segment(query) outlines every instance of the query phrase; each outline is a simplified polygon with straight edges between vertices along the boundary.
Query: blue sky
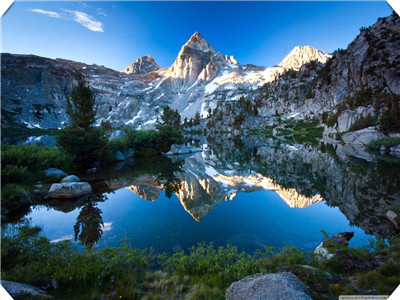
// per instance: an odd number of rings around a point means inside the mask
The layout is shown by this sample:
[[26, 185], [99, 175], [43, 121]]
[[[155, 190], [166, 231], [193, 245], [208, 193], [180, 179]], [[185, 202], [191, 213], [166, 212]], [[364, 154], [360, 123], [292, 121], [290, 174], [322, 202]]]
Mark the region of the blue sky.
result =
[[345, 48], [358, 35], [360, 27], [372, 25], [377, 19], [392, 14], [392, 9], [385, 1], [327, 2], [199, 2], [30, 2], [16, 2], [1, 19], [2, 37], [2, 52], [25, 54], [33, 54], [46, 57], [70, 59], [90, 64], [95, 63], [117, 70], [121, 70], [141, 56], [151, 55], [162, 68], [171, 66], [182, 46], [194, 32], [199, 31], [215, 50], [219, 51], [223, 54], [234, 55], [241, 64], [252, 64], [266, 66], [276, 65], [296, 46], [310, 45], [321, 50], [331, 52], [339, 48]]

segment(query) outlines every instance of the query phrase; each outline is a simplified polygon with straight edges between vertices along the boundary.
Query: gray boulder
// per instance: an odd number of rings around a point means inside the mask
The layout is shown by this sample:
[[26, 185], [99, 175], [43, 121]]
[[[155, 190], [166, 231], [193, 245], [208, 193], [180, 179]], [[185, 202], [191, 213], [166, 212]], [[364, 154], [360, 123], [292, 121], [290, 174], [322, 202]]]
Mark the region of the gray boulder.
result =
[[48, 197], [51, 198], [58, 199], [62, 198], [65, 199], [72, 198], [76, 198], [90, 194], [92, 190], [91, 186], [86, 182], [70, 182], [66, 183], [58, 183], [52, 184], [52, 185], [48, 193]]
[[49, 168], [44, 171], [46, 176], [49, 177], [63, 178], [67, 176], [68, 176], [68, 174], [61, 170], [56, 168]]
[[189, 147], [185, 146], [184, 146], [173, 144], [171, 147], [170, 152], [171, 152], [175, 155], [180, 155], [192, 153]]
[[384, 134], [376, 130], [375, 127], [369, 127], [364, 129], [352, 132], [349, 132], [343, 135], [342, 138], [343, 142], [347, 144], [358, 144], [365, 145], [375, 140], [382, 139], [386, 137]]
[[114, 152], [114, 161], [124, 161], [125, 159], [125, 157], [123, 153], [119, 151], [115, 151], [117, 152]]
[[120, 130], [117, 130], [113, 132], [112, 133], [108, 139], [110, 141], [114, 139], [127, 137], [127, 135], [124, 131]]
[[276, 273], [263, 275], [264, 274], [255, 274], [247, 277], [237, 282], [232, 283], [226, 292], [225, 299], [230, 300], [261, 300], [265, 299], [274, 300], [279, 300], [283, 299], [288, 300], [312, 300], [309, 295], [307, 286], [294, 275], [288, 272], [284, 272], [280, 273]]
[[42, 290], [34, 286], [26, 284], [10, 281], [1, 280], [1, 284], [5, 290], [9, 293], [11, 297], [16, 298], [20, 296], [41, 297], [40, 299], [43, 298], [53, 298], [49, 295], [48, 295]]
[[61, 180], [62, 183], [73, 182], [79, 182], [80, 180], [80, 178], [78, 176], [74, 175], [70, 175], [65, 177]]

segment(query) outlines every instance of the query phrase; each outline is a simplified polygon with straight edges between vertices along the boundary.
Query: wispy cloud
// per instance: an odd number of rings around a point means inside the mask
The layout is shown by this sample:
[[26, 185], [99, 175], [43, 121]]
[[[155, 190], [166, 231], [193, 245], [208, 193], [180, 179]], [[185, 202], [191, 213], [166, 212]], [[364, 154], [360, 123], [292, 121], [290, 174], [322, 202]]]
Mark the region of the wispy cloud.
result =
[[40, 9], [33, 9], [30, 11], [46, 15], [53, 18], [61, 18], [61, 15], [58, 13], [53, 11], [49, 11]]
[[[104, 24], [96, 19], [92, 16], [84, 12], [75, 10], [64, 10], [63, 8], [63, 13], [61, 14], [57, 12], [40, 9], [32, 9], [31, 12], [39, 13], [45, 15], [49, 17], [67, 20], [72, 20], [80, 24], [86, 28], [92, 31], [97, 32], [104, 32]], [[97, 12], [99, 15], [106, 16], [105, 10], [101, 10]]]
[[99, 32], [104, 32], [103, 26], [103, 22], [98, 21], [93, 17], [85, 13], [80, 11], [76, 11], [66, 10], [66, 12], [70, 13], [74, 16], [74, 21], [78, 23], [92, 31]]

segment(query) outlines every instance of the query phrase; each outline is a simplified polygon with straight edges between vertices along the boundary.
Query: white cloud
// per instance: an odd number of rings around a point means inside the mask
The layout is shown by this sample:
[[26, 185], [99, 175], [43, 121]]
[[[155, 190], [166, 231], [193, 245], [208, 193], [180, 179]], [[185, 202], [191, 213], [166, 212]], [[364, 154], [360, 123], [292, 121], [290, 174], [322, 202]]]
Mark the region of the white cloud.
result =
[[[98, 21], [92, 16], [80, 11], [72, 10], [63, 10], [64, 13], [62, 14], [56, 12], [39, 9], [33, 9], [30, 11], [37, 13], [43, 14], [49, 17], [67, 20], [72, 20], [78, 23], [92, 31], [97, 32], [104, 32], [103, 26], [102, 22]], [[98, 11], [98, 15], [106, 16], [105, 10]]]
[[93, 17], [83, 12], [77, 11], [66, 10], [66, 12], [70, 13], [74, 16], [74, 21], [78, 23], [92, 31], [99, 32], [104, 32], [103, 26], [103, 22], [98, 21]]
[[30, 11], [46, 15], [53, 18], [61, 18], [61, 15], [59, 13], [51, 11], [48, 11], [40, 9], [33, 9]]

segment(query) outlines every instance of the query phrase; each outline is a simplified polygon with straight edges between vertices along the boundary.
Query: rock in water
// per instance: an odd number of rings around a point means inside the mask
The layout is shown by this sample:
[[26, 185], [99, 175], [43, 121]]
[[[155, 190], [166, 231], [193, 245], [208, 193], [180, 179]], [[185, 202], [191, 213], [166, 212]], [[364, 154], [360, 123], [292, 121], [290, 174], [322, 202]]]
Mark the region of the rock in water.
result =
[[228, 289], [225, 296], [226, 300], [259, 300], [263, 299], [274, 300], [279, 300], [283, 299], [288, 300], [311, 300], [311, 298], [308, 294], [308, 287], [294, 275], [288, 272], [281, 272], [283, 273], [265, 274], [267, 275], [259, 274], [248, 276], [241, 280], [233, 283]]
[[78, 176], [74, 175], [70, 175], [65, 177], [61, 180], [62, 183], [73, 182], [79, 182], [80, 180], [80, 178]]
[[1, 280], [1, 284], [4, 288], [10, 295], [11, 297], [16, 298], [24, 294], [25, 295], [31, 297], [35, 297], [35, 299], [49, 298], [53, 298], [49, 295], [48, 295], [40, 289], [36, 287], [26, 284], [10, 281]]
[[68, 174], [61, 170], [56, 168], [49, 168], [44, 171], [46, 176], [48, 177], [52, 176], [58, 178], [62, 178], [68, 176]]
[[91, 193], [92, 189], [90, 185], [86, 182], [72, 182], [68, 183], [58, 183], [52, 184], [47, 197], [57, 199], [64, 198], [68, 199], [69, 198], [75, 198], [87, 195]]
[[115, 151], [117, 152], [114, 152], [114, 161], [124, 161], [125, 159], [125, 157], [123, 153], [119, 151]]

